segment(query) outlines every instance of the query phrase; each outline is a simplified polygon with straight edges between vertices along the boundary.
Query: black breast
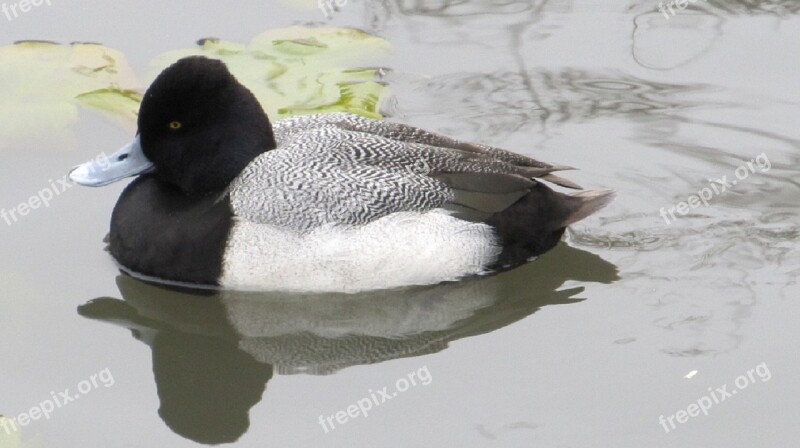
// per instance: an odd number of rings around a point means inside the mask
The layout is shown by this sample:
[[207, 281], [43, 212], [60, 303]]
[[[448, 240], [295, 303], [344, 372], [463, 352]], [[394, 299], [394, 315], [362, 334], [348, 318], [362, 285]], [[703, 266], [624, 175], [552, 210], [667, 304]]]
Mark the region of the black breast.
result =
[[112, 213], [110, 236], [110, 252], [119, 263], [134, 272], [167, 280], [210, 285], [218, 285], [226, 243], [232, 224], [232, 214], [229, 198], [218, 193], [188, 196], [177, 189], [158, 180], [152, 175], [143, 175], [132, 182], [123, 192]]

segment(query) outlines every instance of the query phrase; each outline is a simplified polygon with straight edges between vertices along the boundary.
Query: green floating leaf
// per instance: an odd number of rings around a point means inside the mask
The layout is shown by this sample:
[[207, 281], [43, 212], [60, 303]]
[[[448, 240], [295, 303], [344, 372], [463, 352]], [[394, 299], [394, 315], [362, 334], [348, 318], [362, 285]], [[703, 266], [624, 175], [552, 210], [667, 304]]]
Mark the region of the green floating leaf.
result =
[[265, 32], [256, 37], [247, 45], [215, 39], [204, 39], [199, 42], [200, 48], [167, 52], [156, 58], [153, 64], [159, 71], [178, 59], [192, 55], [201, 55], [223, 60], [235, 76], [254, 93], [270, 116], [276, 118], [299, 114], [344, 111], [375, 118], [381, 118], [379, 108], [382, 97], [388, 93], [385, 85], [376, 81], [380, 69], [366, 67], [362, 65], [374, 66], [390, 52], [390, 46], [387, 41], [355, 29], [292, 27]]
[[9, 419], [0, 415], [0, 448], [35, 448], [41, 445], [36, 441], [30, 442], [32, 441], [23, 442], [22, 439], [21, 428]]
[[[205, 39], [199, 42], [199, 48], [171, 51], [156, 58], [152, 65], [160, 71], [179, 58], [191, 55], [203, 55], [223, 60], [238, 79], [252, 90], [270, 116], [276, 118], [297, 114], [344, 111], [380, 119], [379, 102], [388, 89], [376, 80], [380, 68], [361, 68], [360, 64], [369, 62], [374, 67], [378, 58], [388, 54], [390, 47], [386, 41], [355, 29], [290, 27], [266, 32], [256, 37], [247, 45], [215, 39]], [[0, 48], [0, 151], [22, 144], [28, 147], [59, 142], [59, 146], [68, 146], [74, 139], [70, 127], [78, 120], [78, 105], [97, 112], [132, 132], [135, 128], [142, 87], [122, 53], [98, 44], [80, 43], [65, 45], [40, 41], [24, 41]]]
[[69, 127], [78, 120], [77, 106], [82, 105], [97, 110], [130, 126], [130, 117], [138, 108], [138, 104], [131, 109], [131, 104], [123, 105], [141, 85], [120, 52], [97, 44], [79, 43], [64, 45], [41, 41], [24, 41], [0, 48], [0, 151], [24, 142], [27, 147], [46, 136], [44, 143], [73, 139]]
[[139, 106], [141, 102], [142, 96], [138, 91], [108, 88], [82, 93], [76, 97], [82, 105], [102, 112], [106, 112], [110, 113], [112, 118], [124, 127], [134, 129], [137, 119]]
[[19, 433], [15, 431], [10, 433], [5, 430], [3, 425], [11, 427], [12, 423], [4, 417], [0, 416], [0, 448], [17, 448], [21, 447], [21, 438]]

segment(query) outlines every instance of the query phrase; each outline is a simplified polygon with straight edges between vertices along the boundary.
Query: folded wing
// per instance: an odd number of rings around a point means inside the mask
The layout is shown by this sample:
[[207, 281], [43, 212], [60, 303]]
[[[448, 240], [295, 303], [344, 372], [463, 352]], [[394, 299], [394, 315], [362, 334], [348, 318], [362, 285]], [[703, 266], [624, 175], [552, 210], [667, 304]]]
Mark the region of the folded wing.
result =
[[408, 126], [367, 119], [349, 114], [324, 114], [298, 117], [279, 121], [275, 127], [279, 145], [278, 149], [265, 153], [253, 162], [233, 184], [231, 194], [235, 215], [241, 219], [305, 230], [324, 225], [360, 225], [395, 212], [422, 212], [441, 208], [462, 219], [483, 222], [506, 210], [528, 194], [542, 179], [573, 188], [578, 186], [551, 174], [566, 167], [548, 164], [497, 148], [466, 143]]

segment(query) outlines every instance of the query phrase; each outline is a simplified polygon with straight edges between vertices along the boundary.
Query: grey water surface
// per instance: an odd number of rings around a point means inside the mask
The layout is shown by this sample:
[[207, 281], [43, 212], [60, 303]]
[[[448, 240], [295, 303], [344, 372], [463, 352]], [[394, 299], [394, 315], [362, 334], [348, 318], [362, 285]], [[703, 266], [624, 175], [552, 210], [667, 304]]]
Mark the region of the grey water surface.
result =
[[[587, 188], [616, 188], [619, 197], [610, 207], [571, 228], [561, 246], [532, 263], [498, 275], [431, 287], [348, 295], [294, 295], [191, 291], [153, 286], [120, 274], [103, 247], [111, 210], [124, 184], [98, 189], [67, 188], [49, 204], [10, 224], [0, 220], [0, 415], [15, 417], [66, 390], [87, 392], [24, 427], [20, 433], [24, 447], [185, 447], [224, 443], [239, 447], [760, 447], [795, 447], [800, 436], [800, 346], [798, 178], [800, 154], [800, 6], [794, 1], [707, 0], [662, 13], [656, 0], [579, 1], [575, 0], [348, 0], [327, 18], [310, 0], [260, 2], [51, 0], [10, 20], [0, 14], [0, 46], [24, 39], [98, 42], [123, 52], [137, 74], [149, 73], [152, 58], [210, 36], [243, 43], [266, 30], [294, 25], [328, 25], [358, 28], [387, 40], [393, 47], [383, 78], [393, 95], [383, 106], [388, 118], [581, 169], [564, 175]], [[11, 209], [65, 174], [71, 166], [128, 142], [131, 134], [83, 109], [68, 138], [43, 135], [0, 152], [0, 208]]]

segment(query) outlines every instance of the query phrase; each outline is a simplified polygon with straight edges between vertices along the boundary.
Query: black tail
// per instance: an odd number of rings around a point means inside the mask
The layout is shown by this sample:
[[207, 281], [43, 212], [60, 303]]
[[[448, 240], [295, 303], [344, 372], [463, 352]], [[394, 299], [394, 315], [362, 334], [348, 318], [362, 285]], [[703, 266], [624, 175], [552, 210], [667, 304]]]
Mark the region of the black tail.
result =
[[587, 191], [571, 195], [555, 192], [542, 183], [537, 183], [530, 192], [505, 210], [490, 217], [486, 223], [494, 227], [502, 245], [503, 251], [495, 264], [495, 268], [508, 267], [522, 263], [551, 249], [559, 242], [567, 226], [585, 218], [609, 204], [615, 198], [615, 191], [608, 190]]

